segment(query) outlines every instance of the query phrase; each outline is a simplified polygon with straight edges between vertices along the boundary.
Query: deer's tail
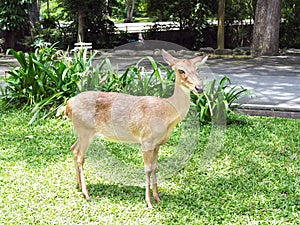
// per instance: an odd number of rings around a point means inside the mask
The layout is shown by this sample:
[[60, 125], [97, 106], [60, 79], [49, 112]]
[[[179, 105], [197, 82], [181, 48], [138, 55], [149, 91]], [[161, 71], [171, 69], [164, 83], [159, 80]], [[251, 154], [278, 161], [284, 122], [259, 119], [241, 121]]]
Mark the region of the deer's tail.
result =
[[68, 100], [65, 106], [61, 106], [57, 111], [56, 116], [57, 118], [62, 116], [63, 117], [68, 117], [70, 120], [72, 117], [72, 107], [74, 102], [74, 98], [72, 98]]

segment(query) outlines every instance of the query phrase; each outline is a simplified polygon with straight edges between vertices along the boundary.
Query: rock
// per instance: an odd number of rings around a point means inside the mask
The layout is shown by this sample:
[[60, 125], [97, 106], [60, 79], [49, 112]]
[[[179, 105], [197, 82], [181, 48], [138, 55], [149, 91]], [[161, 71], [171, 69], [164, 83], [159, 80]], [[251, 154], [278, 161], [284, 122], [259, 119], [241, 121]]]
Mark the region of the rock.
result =
[[287, 54], [293, 55], [297, 55], [300, 54], [300, 49], [299, 49], [292, 48], [288, 49], [284, 52]]
[[202, 52], [206, 54], [213, 53], [216, 51], [211, 47], [202, 47], [204, 48], [200, 48], [199, 51], [200, 52]]
[[249, 47], [237, 47], [239, 48], [235, 48], [233, 51], [233, 54], [236, 55], [250, 55], [251, 53], [251, 48]]
[[161, 50], [159, 49], [154, 49], [153, 54], [155, 56], [160, 56], [161, 54]]
[[239, 48], [235, 48], [234, 50], [233, 48], [233, 54], [236, 55], [244, 55], [244, 53], [245, 51]]
[[182, 50], [178, 51], [178, 53], [184, 56], [195, 56], [195, 52], [193, 51], [185, 50]]
[[220, 55], [232, 55], [233, 54], [233, 50], [231, 49], [216, 49], [215, 52], [215, 54]]

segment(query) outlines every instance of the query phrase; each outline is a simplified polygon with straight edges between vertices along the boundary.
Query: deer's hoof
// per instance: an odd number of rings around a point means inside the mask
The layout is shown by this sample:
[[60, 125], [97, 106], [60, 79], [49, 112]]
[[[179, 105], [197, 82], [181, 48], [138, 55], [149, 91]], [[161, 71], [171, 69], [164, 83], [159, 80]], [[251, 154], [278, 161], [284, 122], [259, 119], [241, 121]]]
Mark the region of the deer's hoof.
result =
[[155, 197], [154, 198], [157, 203], [159, 203], [161, 202], [161, 200], [159, 196], [157, 196]]
[[148, 204], [147, 205], [149, 210], [153, 210], [154, 208], [154, 207], [151, 201], [146, 203]]

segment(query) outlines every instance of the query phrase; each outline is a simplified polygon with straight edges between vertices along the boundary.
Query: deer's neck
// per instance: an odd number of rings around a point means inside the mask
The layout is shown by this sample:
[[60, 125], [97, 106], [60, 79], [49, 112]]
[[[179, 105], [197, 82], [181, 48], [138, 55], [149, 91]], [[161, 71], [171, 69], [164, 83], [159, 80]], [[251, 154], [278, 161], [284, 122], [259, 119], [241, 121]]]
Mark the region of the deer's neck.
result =
[[179, 83], [180, 82], [175, 81], [174, 93], [173, 94], [169, 99], [170, 103], [173, 105], [177, 112], [180, 118], [178, 119], [182, 120], [186, 115], [189, 109], [190, 103], [190, 90]]

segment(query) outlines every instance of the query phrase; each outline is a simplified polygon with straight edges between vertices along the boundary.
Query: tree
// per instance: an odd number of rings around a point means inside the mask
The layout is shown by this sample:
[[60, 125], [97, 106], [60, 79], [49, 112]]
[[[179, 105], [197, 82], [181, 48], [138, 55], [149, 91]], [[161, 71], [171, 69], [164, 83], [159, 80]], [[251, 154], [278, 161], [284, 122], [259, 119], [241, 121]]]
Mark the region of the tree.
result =
[[282, 12], [281, 10], [283, 20], [281, 24], [281, 28], [280, 33], [281, 31], [280, 44], [283, 47], [291, 48], [289, 47], [296, 48], [300, 48], [300, 0], [283, 0], [282, 5]]
[[224, 49], [224, 39], [225, 33], [224, 35], [225, 26], [224, 28], [225, 14], [225, 0], [219, 0], [218, 5], [218, 28], [217, 39], [217, 43], [218, 49]]
[[126, 22], [132, 22], [133, 15], [135, 3], [135, 0], [127, 0], [126, 3], [127, 13], [127, 17], [125, 21]]
[[67, 13], [69, 21], [74, 21], [75, 28], [77, 29], [77, 41], [93, 42], [94, 46], [101, 48], [105, 47], [110, 41], [112, 35], [114, 31], [113, 24], [107, 17], [107, 0], [60, 0], [59, 7], [64, 8], [65, 13]]
[[40, 15], [40, 11], [39, 4], [41, 3], [36, 0], [31, 0], [31, 3], [29, 9], [29, 22], [28, 20], [31, 32], [33, 30], [34, 30], [37, 23], [38, 22], [39, 22]]
[[78, 29], [77, 42], [83, 42], [85, 38], [85, 27], [86, 29], [85, 22], [86, 13], [85, 10], [83, 8], [79, 8], [81, 9], [78, 9]]
[[17, 32], [19, 32], [25, 28], [28, 20], [28, 11], [30, 4], [31, 0], [1, 0], [0, 3], [0, 31], [1, 31], [5, 32], [6, 44], [6, 48], [15, 48], [15, 44], [16, 40], [15, 37]]
[[253, 56], [270, 55], [277, 55], [279, 52], [279, 31], [280, 25], [281, 7], [282, 3], [281, 0], [258, 0], [257, 2], [255, 16], [255, 20], [253, 32], [252, 52]]
[[165, 1], [157, 0], [146, 0], [147, 6], [148, 16], [156, 17], [158, 21], [174, 21], [178, 22], [181, 30], [193, 30], [196, 26], [200, 27], [204, 21], [204, 17], [209, 14], [207, 4], [211, 4], [206, 0], [199, 1], [201, 0], [176, 0], [178, 1], [170, 0], [163, 0]]

